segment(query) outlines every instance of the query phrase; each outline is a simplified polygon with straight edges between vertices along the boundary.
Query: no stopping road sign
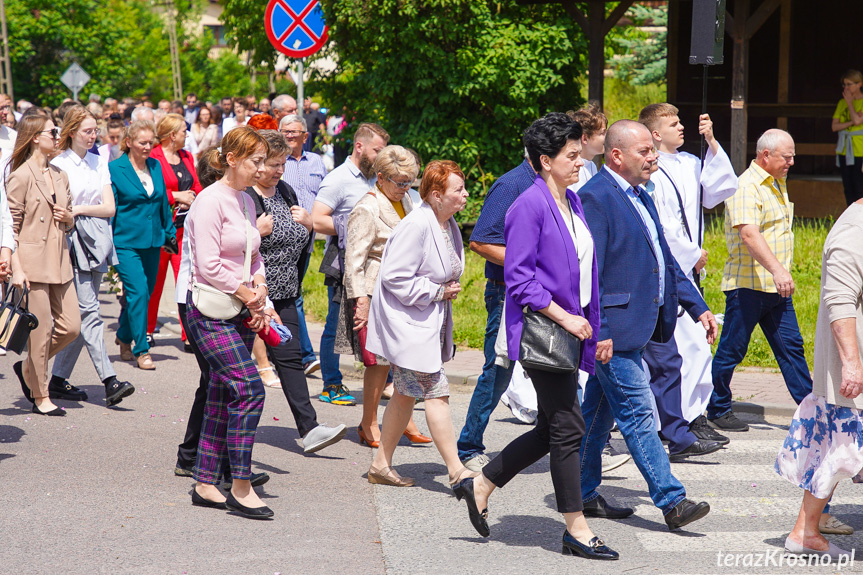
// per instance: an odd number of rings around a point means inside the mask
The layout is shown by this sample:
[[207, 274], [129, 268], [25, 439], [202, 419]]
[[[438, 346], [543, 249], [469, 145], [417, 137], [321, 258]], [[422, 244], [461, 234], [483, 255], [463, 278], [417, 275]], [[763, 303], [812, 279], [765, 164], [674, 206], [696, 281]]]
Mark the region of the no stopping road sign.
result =
[[328, 39], [328, 28], [325, 22], [323, 13], [318, 0], [270, 0], [267, 6], [265, 14], [265, 27], [267, 35], [272, 45], [280, 52], [292, 58], [303, 58], [316, 52], [322, 48]]

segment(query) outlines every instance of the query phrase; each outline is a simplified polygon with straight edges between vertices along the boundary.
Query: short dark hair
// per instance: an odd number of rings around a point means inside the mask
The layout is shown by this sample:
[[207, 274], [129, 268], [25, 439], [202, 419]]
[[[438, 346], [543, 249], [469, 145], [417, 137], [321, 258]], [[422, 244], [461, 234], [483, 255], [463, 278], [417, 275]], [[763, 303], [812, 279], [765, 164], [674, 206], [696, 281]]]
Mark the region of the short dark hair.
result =
[[523, 144], [526, 149], [530, 163], [538, 173], [541, 169], [540, 156], [545, 155], [551, 158], [556, 157], [566, 145], [569, 140], [580, 140], [583, 132], [581, 126], [566, 114], [554, 112], [548, 114], [532, 123], [524, 133], [523, 138]]

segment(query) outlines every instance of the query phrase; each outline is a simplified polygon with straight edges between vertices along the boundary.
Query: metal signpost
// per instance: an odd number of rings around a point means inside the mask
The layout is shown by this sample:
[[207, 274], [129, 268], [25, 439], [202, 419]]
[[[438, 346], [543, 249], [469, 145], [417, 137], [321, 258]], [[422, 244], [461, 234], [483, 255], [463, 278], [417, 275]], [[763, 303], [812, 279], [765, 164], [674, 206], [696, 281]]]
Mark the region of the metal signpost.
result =
[[298, 59], [297, 90], [298, 113], [302, 116], [304, 99], [303, 86], [304, 67], [303, 58], [319, 51], [328, 40], [328, 30], [321, 7], [318, 0], [270, 0], [265, 11], [265, 29], [269, 40], [276, 50], [291, 58]]
[[69, 66], [63, 74], [60, 79], [63, 84], [73, 92], [73, 99], [78, 101], [78, 95], [81, 89], [91, 78], [89, 74], [76, 62], [75, 62]]

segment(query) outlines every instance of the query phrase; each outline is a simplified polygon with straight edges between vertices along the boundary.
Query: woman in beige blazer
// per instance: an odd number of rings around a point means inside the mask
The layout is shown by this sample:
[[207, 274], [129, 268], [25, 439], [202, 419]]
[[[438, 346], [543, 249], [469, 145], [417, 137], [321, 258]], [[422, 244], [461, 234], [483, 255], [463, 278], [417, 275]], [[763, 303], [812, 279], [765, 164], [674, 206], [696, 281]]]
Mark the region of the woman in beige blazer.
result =
[[[417, 177], [419, 168], [413, 155], [401, 146], [391, 145], [383, 149], [378, 155], [373, 168], [378, 177], [376, 187], [358, 201], [348, 219], [345, 258], [345, 293], [351, 305], [343, 306], [346, 318], [340, 324], [337, 345], [348, 353], [354, 353], [356, 359], [364, 364], [363, 418], [357, 430], [361, 442], [373, 447], [378, 447], [380, 431], [377, 419], [378, 407], [390, 367], [384, 358], [366, 351], [365, 343], [370, 302], [375, 286], [384, 248], [395, 227], [413, 207], [410, 197], [406, 192]], [[430, 443], [432, 439], [422, 435], [411, 419], [404, 433], [413, 443]]]
[[29, 309], [38, 319], [38, 327], [30, 333], [27, 358], [14, 364], [13, 368], [20, 381], [26, 397], [34, 403], [32, 412], [43, 415], [62, 416], [66, 413], [52, 403], [48, 390], [48, 360], [76, 338], [80, 331], [81, 320], [66, 236], [74, 227], [69, 184], [66, 174], [48, 163], [58, 152], [57, 145], [60, 131], [47, 115], [32, 114], [23, 118], [20, 123], [16, 145], [4, 177], [17, 248], [12, 257], [13, 285], [18, 288], [29, 287]]

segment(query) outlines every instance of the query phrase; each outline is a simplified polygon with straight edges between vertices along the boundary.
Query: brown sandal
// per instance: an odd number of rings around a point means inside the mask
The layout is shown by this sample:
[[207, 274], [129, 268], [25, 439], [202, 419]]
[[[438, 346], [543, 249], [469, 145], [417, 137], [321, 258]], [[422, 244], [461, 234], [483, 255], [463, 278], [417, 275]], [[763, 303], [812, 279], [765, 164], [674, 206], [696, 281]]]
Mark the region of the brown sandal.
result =
[[386, 467], [382, 469], [378, 470], [373, 467], [370, 467], [368, 473], [368, 483], [394, 486], [399, 487], [409, 487], [415, 485], [415, 480], [412, 478], [399, 476], [392, 467]]

